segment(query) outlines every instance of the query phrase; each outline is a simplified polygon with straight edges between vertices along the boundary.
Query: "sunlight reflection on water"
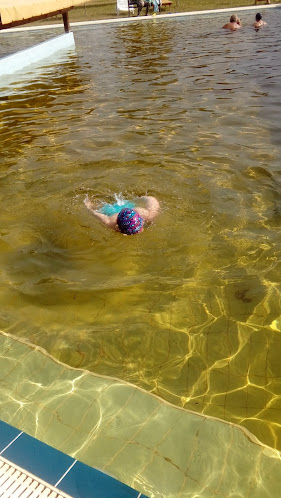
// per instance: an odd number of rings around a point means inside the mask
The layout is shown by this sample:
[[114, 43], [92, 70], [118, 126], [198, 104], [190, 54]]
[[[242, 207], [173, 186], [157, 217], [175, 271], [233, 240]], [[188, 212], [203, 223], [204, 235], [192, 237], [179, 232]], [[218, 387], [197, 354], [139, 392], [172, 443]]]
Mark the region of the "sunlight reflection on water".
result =
[[[278, 16], [269, 10], [263, 14], [269, 25], [257, 33], [252, 29], [253, 13], [243, 13], [244, 28], [238, 33], [226, 33], [220, 28], [226, 17], [217, 16], [211, 25], [205, 17], [102, 26], [74, 29], [78, 53], [39, 74], [3, 87], [0, 94], [2, 208], [1, 213], [1, 328], [41, 346], [58, 359], [68, 364], [130, 381], [178, 405], [244, 425], [266, 444], [280, 448], [280, 374], [280, 222], [280, 80]], [[130, 199], [148, 193], [159, 198], [163, 211], [156, 222], [139, 237], [124, 237], [101, 226], [86, 211], [82, 201], [87, 193], [97, 201], [112, 201], [116, 192]]]

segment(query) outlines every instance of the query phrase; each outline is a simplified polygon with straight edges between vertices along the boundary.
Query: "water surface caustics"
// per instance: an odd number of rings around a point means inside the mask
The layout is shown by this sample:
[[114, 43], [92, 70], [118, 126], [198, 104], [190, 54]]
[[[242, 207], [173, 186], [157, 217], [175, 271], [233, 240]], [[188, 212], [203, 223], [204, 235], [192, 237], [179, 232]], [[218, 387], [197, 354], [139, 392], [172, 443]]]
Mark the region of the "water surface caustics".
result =
[[[37, 347], [26, 344], [20, 339], [3, 332], [0, 337], [1, 373], [0, 391], [1, 405], [1, 416], [9, 423], [17, 427], [24, 427], [29, 434], [87, 464], [106, 472], [137, 490], [134, 494], [155, 498], [183, 498], [228, 496], [261, 498], [265, 496], [279, 496], [280, 454], [277, 450], [264, 446], [244, 428], [207, 416], [203, 416], [175, 406], [124, 381], [102, 376], [60, 364]], [[73, 486], [71, 495], [85, 496], [82, 484]], [[91, 498], [100, 498], [100, 486], [93, 485]], [[0, 444], [1, 453], [4, 441], [2, 436]]]
[[[126, 380], [179, 406], [243, 425], [267, 445], [280, 449], [281, 370], [280, 237], [281, 213], [280, 176], [280, 82], [278, 10], [264, 10], [263, 17], [269, 24], [257, 33], [253, 28], [254, 11], [242, 14], [243, 29], [236, 33], [226, 33], [221, 27], [226, 21], [224, 16], [154, 20], [150, 22], [94, 26], [75, 30], [77, 52], [39, 71], [32, 70], [22, 78], [2, 80], [0, 95], [1, 177], [2, 204], [1, 209], [0, 325], [3, 330], [44, 348], [54, 357], [71, 366]], [[82, 202], [88, 193], [96, 202], [110, 201], [119, 193], [130, 200], [145, 194], [155, 195], [161, 203], [162, 211], [156, 222], [138, 237], [127, 237], [108, 230], [89, 215]], [[1, 33], [1, 55], [12, 52], [16, 42], [23, 45], [41, 40], [43, 34], [33, 33], [32, 40], [18, 32], [11, 37]]]

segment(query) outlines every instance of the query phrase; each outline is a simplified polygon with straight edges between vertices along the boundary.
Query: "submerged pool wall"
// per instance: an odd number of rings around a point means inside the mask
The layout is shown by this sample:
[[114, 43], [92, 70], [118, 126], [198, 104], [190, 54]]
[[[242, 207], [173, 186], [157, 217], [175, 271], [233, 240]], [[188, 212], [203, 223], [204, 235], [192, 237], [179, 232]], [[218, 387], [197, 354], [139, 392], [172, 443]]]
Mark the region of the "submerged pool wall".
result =
[[0, 59], [0, 76], [6, 75], [10, 75], [42, 60], [51, 57], [59, 51], [75, 47], [74, 36], [72, 32], [69, 32], [51, 39], [29, 48]]

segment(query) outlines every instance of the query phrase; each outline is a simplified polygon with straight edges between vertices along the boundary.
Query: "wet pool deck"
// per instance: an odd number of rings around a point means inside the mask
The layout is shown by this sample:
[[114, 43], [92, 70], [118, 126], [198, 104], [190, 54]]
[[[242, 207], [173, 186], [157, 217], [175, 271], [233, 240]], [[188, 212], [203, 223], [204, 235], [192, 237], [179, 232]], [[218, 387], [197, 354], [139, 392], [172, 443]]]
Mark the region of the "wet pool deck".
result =
[[34, 438], [4, 422], [0, 421], [0, 497], [27, 497], [44, 496], [51, 498], [69, 497], [78, 498], [148, 498], [139, 492], [122, 483], [114, 478], [71, 457]]

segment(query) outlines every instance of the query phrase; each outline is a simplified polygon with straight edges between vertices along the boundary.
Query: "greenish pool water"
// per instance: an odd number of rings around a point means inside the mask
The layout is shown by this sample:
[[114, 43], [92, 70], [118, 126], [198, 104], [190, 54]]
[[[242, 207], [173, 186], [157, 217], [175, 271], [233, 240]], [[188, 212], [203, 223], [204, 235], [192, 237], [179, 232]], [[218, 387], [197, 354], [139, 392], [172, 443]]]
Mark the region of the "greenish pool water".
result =
[[[280, 263], [281, 237], [280, 99], [279, 10], [271, 9], [262, 14], [268, 26], [256, 33], [253, 28], [254, 11], [242, 13], [243, 28], [237, 33], [227, 33], [220, 27], [226, 22], [225, 15], [167, 19], [74, 29], [77, 49], [57, 63], [17, 80], [2, 80], [0, 92], [1, 180], [0, 243], [0, 325], [2, 330], [40, 346], [55, 358], [68, 365], [128, 381], [178, 406], [243, 425], [267, 445], [280, 449], [281, 372], [280, 353], [281, 344]], [[161, 213], [152, 225], [139, 236], [129, 237], [110, 231], [89, 214], [82, 202], [88, 194], [96, 202], [111, 202], [118, 193], [130, 200], [145, 194], [156, 196], [161, 204]], [[31, 35], [1, 33], [1, 56], [11, 52], [16, 43], [22, 46], [45, 39], [46, 31]]]

